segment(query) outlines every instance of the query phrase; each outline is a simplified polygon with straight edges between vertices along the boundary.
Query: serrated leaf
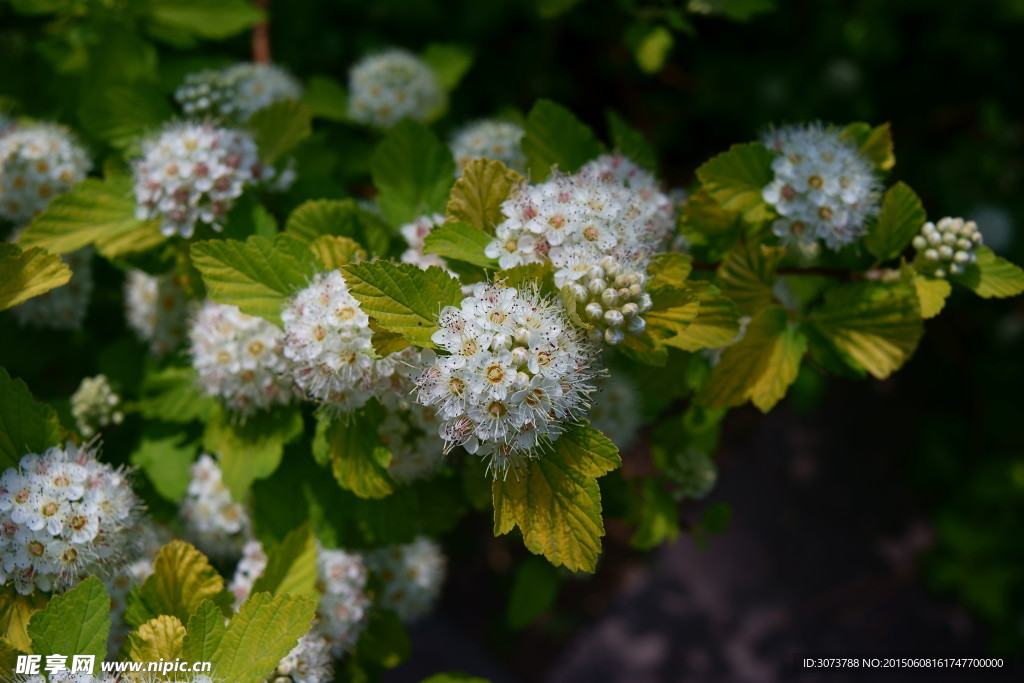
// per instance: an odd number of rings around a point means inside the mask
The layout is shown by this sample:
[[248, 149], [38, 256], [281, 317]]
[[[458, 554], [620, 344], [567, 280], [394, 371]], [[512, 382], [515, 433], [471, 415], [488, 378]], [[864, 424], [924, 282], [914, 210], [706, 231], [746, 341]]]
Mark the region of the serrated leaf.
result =
[[331, 235], [349, 238], [369, 249], [372, 254], [382, 255], [388, 252], [391, 238], [391, 231], [382, 219], [361, 207], [352, 199], [339, 200], [322, 199], [308, 201], [299, 206], [289, 216], [285, 226], [285, 232], [311, 243], [320, 236]]
[[188, 367], [171, 366], [146, 375], [142, 384], [143, 397], [138, 404], [140, 412], [146, 419], [180, 423], [187, 423], [207, 416], [217, 407], [217, 401], [213, 397], [201, 395], [198, 388], [195, 369]]
[[663, 340], [664, 344], [687, 351], [694, 351], [705, 348], [718, 348], [729, 345], [736, 337], [740, 330], [739, 321], [740, 315], [732, 301], [721, 294], [720, 290], [710, 283], [702, 281], [691, 281], [688, 286], [695, 291], [699, 304], [697, 315], [687, 327], [673, 336]]
[[864, 238], [864, 243], [871, 254], [883, 260], [895, 258], [901, 253], [920, 230], [926, 219], [925, 210], [920, 200], [910, 187], [899, 181], [884, 194], [881, 211], [876, 222], [869, 228], [869, 232]]
[[894, 146], [889, 122], [872, 128], [869, 124], [862, 122], [849, 123], [843, 130], [840, 137], [850, 140], [856, 144], [862, 154], [872, 161], [879, 170], [890, 170], [895, 166]]
[[752, 315], [773, 303], [773, 287], [776, 279], [775, 270], [785, 253], [785, 249], [757, 244], [739, 245], [728, 253], [718, 269], [717, 274], [722, 293], [734, 302], [739, 312], [744, 315]]
[[224, 615], [220, 608], [213, 602], [205, 599], [199, 606], [188, 621], [182, 648], [182, 658], [193, 662], [210, 661], [218, 647], [226, 631]]
[[878, 379], [884, 379], [900, 367], [912, 355], [923, 332], [923, 327], [915, 289], [908, 283], [900, 281], [891, 283], [873, 282], [860, 282], [841, 285], [826, 292], [824, 305], [813, 311], [809, 318], [812, 325], [842, 356], [853, 368], [865, 370]]
[[697, 169], [696, 174], [707, 192], [724, 210], [740, 212], [748, 222], [756, 222], [768, 219], [772, 214], [772, 208], [762, 199], [762, 189], [775, 178], [771, 166], [773, 154], [761, 143], [748, 143], [731, 146], [730, 150], [711, 159]]
[[390, 129], [373, 153], [370, 164], [373, 181], [379, 192], [377, 202], [388, 221], [395, 226], [412, 222], [422, 215], [444, 212], [455, 176], [455, 165], [449, 148], [440, 141], [436, 135], [422, 124], [409, 120], [403, 120]]
[[372, 331], [371, 342], [375, 352], [381, 356], [385, 356], [402, 350], [412, 345], [405, 337], [400, 334], [380, 328], [374, 320], [370, 318], [369, 326]]
[[967, 266], [963, 274], [950, 276], [953, 281], [970, 289], [983, 298], [1003, 298], [1015, 296], [1024, 291], [1024, 270], [1015, 264], [997, 255], [988, 247], [980, 246], [976, 248], [977, 258], [976, 262]]
[[305, 243], [291, 235], [281, 233], [272, 240], [259, 236], [251, 236], [244, 242], [233, 240], [211, 240], [194, 243], [191, 248], [193, 263], [202, 276], [209, 298], [219, 303], [237, 306], [242, 312], [264, 318], [280, 326], [280, 313], [291, 294], [305, 287], [316, 270], [316, 258]]
[[143, 136], [173, 117], [174, 111], [162, 93], [151, 86], [135, 82], [132, 86], [122, 85], [108, 86], [87, 94], [84, 98], [78, 114], [83, 128], [95, 137], [124, 152], [130, 150], [138, 144]]
[[455, 88], [472, 65], [473, 55], [471, 50], [460, 45], [431, 43], [426, 48], [421, 56], [423, 60], [432, 70], [438, 83], [444, 91], [449, 92]]
[[324, 76], [313, 76], [309, 80], [301, 99], [309, 108], [313, 116], [337, 122], [344, 122], [348, 120], [348, 96], [343, 86], [331, 78]]
[[100, 580], [92, 575], [62, 595], [54, 595], [44, 609], [33, 614], [26, 630], [32, 642], [32, 651], [39, 655], [64, 654], [94, 655], [97, 660], [103, 660], [107, 652], [107, 638], [111, 627], [110, 598]]
[[130, 460], [132, 464], [142, 469], [158, 493], [165, 498], [172, 501], [180, 501], [186, 492], [191, 476], [191, 465], [198, 451], [198, 444], [186, 441], [186, 435], [179, 433], [171, 436], [157, 438], [143, 437], [138, 447], [131, 453]]
[[768, 412], [786, 393], [789, 387], [796, 379], [801, 361], [807, 346], [806, 337], [794, 326], [789, 324], [785, 308], [771, 307], [763, 310], [752, 318], [743, 337], [739, 341], [727, 348], [697, 397], [699, 402], [712, 408], [721, 409], [740, 405], [749, 400], [763, 412]]
[[360, 303], [363, 312], [375, 320], [381, 329], [400, 334], [416, 346], [435, 348], [429, 337], [438, 329], [437, 317], [443, 307], [449, 305], [458, 306], [463, 298], [459, 282], [434, 265], [424, 271], [412, 264], [396, 264], [385, 261], [352, 264], [341, 268], [350, 292]]
[[186, 629], [177, 617], [169, 615], [161, 615], [142, 624], [139, 628], [128, 635], [126, 645], [128, 657], [131, 661], [140, 662], [172, 661], [182, 656]]
[[166, 238], [160, 233], [157, 221], [142, 221], [135, 218], [135, 203], [131, 188], [131, 179], [127, 177], [116, 177], [105, 180], [90, 178], [78, 183], [67, 192], [54, 198], [45, 211], [38, 215], [19, 237], [18, 244], [24, 248], [38, 246], [57, 254], [72, 252], [93, 243], [104, 257], [111, 258], [134, 252], [144, 251], [164, 242]]
[[71, 279], [72, 271], [57, 254], [52, 254], [41, 248], [35, 247], [23, 250], [15, 244], [0, 243], [0, 312], [67, 283]]
[[42, 454], [47, 448], [61, 444], [61, 428], [55, 411], [48, 405], [35, 402], [27, 386], [22, 380], [11, 377], [5, 368], [0, 367], [0, 470], [19, 466], [21, 458], [28, 453]]
[[703, 186], [690, 195], [684, 205], [680, 218], [680, 232], [690, 245], [690, 251], [697, 259], [709, 261], [718, 261], [733, 247], [743, 231], [744, 226], [740, 212], [724, 210]]
[[449, 222], [432, 229], [425, 237], [423, 252], [429, 254], [436, 254], [444, 258], [467, 263], [491, 270], [497, 269], [498, 265], [497, 261], [489, 258], [484, 254], [484, 250], [492, 239], [490, 235], [480, 229], [461, 222]]
[[549, 609], [553, 605], [561, 583], [558, 570], [548, 562], [538, 557], [529, 557], [520, 564], [514, 574], [507, 604], [506, 615], [506, 622], [509, 628], [516, 630], [523, 629]]
[[952, 286], [947, 280], [927, 277], [919, 273], [912, 273], [913, 282], [918, 299], [922, 319], [929, 319], [938, 315], [943, 308], [946, 300], [952, 291]]
[[319, 419], [313, 445], [314, 456], [321, 462], [329, 462], [338, 484], [362, 498], [383, 498], [394, 492], [394, 483], [387, 470], [392, 456], [390, 450], [383, 445], [378, 434], [379, 416], [373, 411], [365, 409], [346, 420], [331, 420], [325, 417]]
[[688, 279], [692, 271], [692, 264], [693, 260], [689, 255], [675, 252], [658, 254], [652, 258], [647, 269], [648, 277], [647, 285], [649, 289], [655, 289], [666, 286], [681, 287]]
[[252, 131], [262, 159], [266, 164], [273, 164], [292, 151], [304, 140], [312, 134], [312, 112], [305, 103], [295, 100], [282, 100], [254, 113], [245, 125]]
[[274, 597], [267, 593], [255, 593], [240, 608], [229, 624], [219, 646], [211, 659], [214, 672], [218, 678], [235, 683], [262, 683], [275, 668], [280, 660], [294, 648], [300, 638], [308, 632], [315, 614], [316, 600], [305, 596], [282, 595]]
[[549, 100], [543, 99], [537, 101], [528, 116], [524, 127], [525, 133], [522, 143], [522, 148], [527, 157], [531, 180], [536, 183], [546, 180], [552, 166], [557, 165], [562, 172], [572, 173], [601, 153], [601, 147], [593, 131], [579, 120], [566, 108]]
[[522, 175], [510, 169], [502, 162], [480, 158], [471, 160], [452, 188], [446, 210], [449, 220], [458, 221], [479, 229], [489, 235], [493, 235], [495, 226], [504, 220], [501, 205], [511, 194], [514, 188], [524, 180]]
[[152, 20], [164, 26], [184, 31], [203, 38], [218, 39], [226, 38], [245, 30], [265, 19], [265, 13], [247, 0], [219, 0], [213, 3], [206, 0], [162, 0], [151, 5], [150, 14]]
[[347, 237], [328, 235], [322, 235], [314, 240], [310, 246], [311, 251], [326, 270], [335, 270], [351, 262], [365, 260], [367, 255], [357, 242]]
[[651, 309], [642, 315], [647, 324], [647, 330], [640, 336], [652, 338], [659, 346], [669, 339], [684, 333], [698, 315], [700, 304], [694, 291], [685, 287], [662, 287], [656, 290], [650, 289], [653, 304]]
[[48, 596], [40, 591], [27, 596], [17, 593], [13, 582], [0, 587], [0, 635], [0, 646], [5, 640], [9, 645], [23, 653], [29, 653], [33, 652], [31, 641], [27, 631], [30, 620], [33, 615], [47, 606], [48, 602]]
[[516, 526], [520, 527], [527, 549], [536, 554], [543, 554], [552, 564], [564, 566], [573, 571], [594, 572], [604, 530], [601, 514], [601, 497], [596, 479], [622, 465], [617, 449], [611, 441], [597, 430], [587, 426], [574, 426], [569, 428], [554, 442], [552, 450], [530, 461], [525, 472], [512, 473], [504, 480], [495, 481], [492, 486], [495, 535], [508, 533]]
[[304, 425], [301, 413], [297, 407], [279, 408], [239, 424], [219, 405], [207, 422], [203, 437], [203, 450], [220, 455], [219, 464], [224, 484], [236, 502], [243, 502], [254, 480], [270, 477], [281, 463], [285, 445], [293, 441], [301, 435]]
[[204, 601], [209, 600], [223, 607], [230, 604], [230, 595], [225, 593], [223, 579], [199, 550], [184, 541], [174, 540], [162, 547], [153, 563], [153, 573], [141, 585], [134, 588], [129, 595], [124, 617], [130, 626], [137, 627], [160, 615], [172, 615], [185, 624]]
[[317, 546], [309, 524], [305, 524], [291, 532], [277, 545], [268, 551], [266, 565], [262, 573], [255, 581], [251, 589], [251, 593], [266, 592], [276, 595], [290, 594], [294, 596], [303, 595], [318, 599], [319, 595], [316, 586], [318, 580], [317, 565]]

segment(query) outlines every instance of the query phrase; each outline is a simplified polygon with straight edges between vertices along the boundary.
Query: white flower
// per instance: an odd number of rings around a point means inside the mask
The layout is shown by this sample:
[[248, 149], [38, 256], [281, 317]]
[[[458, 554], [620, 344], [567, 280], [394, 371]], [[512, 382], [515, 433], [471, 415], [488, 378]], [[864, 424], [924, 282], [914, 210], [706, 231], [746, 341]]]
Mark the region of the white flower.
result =
[[232, 579], [227, 588], [234, 597], [234, 609], [237, 611], [251, 593], [253, 585], [258, 577], [262, 574], [266, 567], [268, 559], [259, 540], [251, 540], [246, 542], [242, 548], [241, 556]]
[[780, 217], [773, 225], [773, 232], [787, 244], [813, 243], [820, 239], [831, 249], [836, 251], [866, 235], [868, 219], [877, 214], [879, 207], [879, 184], [872, 162], [863, 155], [852, 142], [842, 139], [839, 130], [817, 124], [804, 126], [792, 126], [770, 131], [765, 136], [763, 143], [777, 155], [772, 164], [775, 177], [762, 191], [763, 199], [773, 206]]
[[222, 128], [206, 123], [171, 123], [160, 132], [142, 143], [142, 157], [134, 164], [136, 213], [139, 219], [160, 219], [162, 233], [169, 236], [177, 234], [190, 239], [198, 222], [205, 223], [218, 232], [222, 229], [221, 222], [245, 189], [274, 179], [275, 170], [261, 163], [258, 149], [250, 134], [241, 130]]
[[526, 157], [520, 145], [525, 132], [521, 126], [513, 122], [494, 119], [488, 119], [471, 123], [458, 130], [451, 140], [450, 146], [456, 162], [457, 172], [460, 176], [467, 164], [474, 159], [483, 158], [500, 161], [513, 170], [524, 172], [526, 167]]
[[250, 416], [259, 410], [290, 402], [294, 396], [292, 384], [287, 376], [288, 362], [282, 353], [284, 337], [280, 329], [268, 321], [241, 313], [236, 307], [207, 301], [198, 310], [189, 329], [192, 362], [197, 372], [199, 384], [206, 394], [220, 398], [228, 408], [244, 418]]
[[26, 595], [38, 590], [46, 592], [67, 590], [87, 574], [112, 575], [134, 554], [136, 539], [132, 531], [140, 516], [140, 505], [123, 472], [97, 460], [91, 443], [79, 448], [68, 442], [65, 448], [53, 447], [42, 453], [22, 456], [19, 468], [8, 468], [0, 478], [0, 584], [13, 583], [18, 592]]
[[275, 670], [268, 679], [272, 683], [330, 683], [335, 680], [331, 655], [331, 644], [325, 637], [314, 632], [311, 632], [300, 638], [295, 648], [279, 662]]
[[599, 391], [592, 397], [593, 405], [590, 415], [590, 425], [601, 431], [612, 440], [621, 451], [628, 447], [636, 434], [641, 422], [639, 411], [640, 398], [633, 384], [622, 374], [618, 373], [613, 375], [599, 387]]
[[244, 544], [251, 536], [251, 525], [249, 515], [244, 506], [234, 501], [222, 478], [221, 471], [215, 460], [209, 454], [202, 454], [191, 468], [191, 480], [179, 510], [187, 538], [199, 549], [212, 558], [231, 558], [237, 556]]
[[124, 415], [118, 408], [121, 399], [112, 389], [105, 375], [101, 375], [89, 378], [84, 378], [76, 391], [71, 397], [71, 409], [79, 431], [84, 437], [91, 437], [100, 429], [111, 424], [119, 424], [123, 421]]
[[982, 236], [975, 221], [966, 221], [962, 218], [945, 217], [936, 223], [927, 222], [922, 226], [920, 234], [915, 236], [912, 243], [916, 251], [914, 262], [915, 266], [922, 271], [938, 278], [944, 278], [951, 274], [956, 275], [963, 273], [966, 267], [977, 260], [977, 246], [982, 244]]
[[383, 607], [394, 610], [403, 621], [412, 622], [428, 614], [433, 608], [439, 596], [445, 575], [446, 559], [439, 545], [427, 537], [421, 536], [411, 543], [367, 552], [366, 561], [372, 571], [383, 580], [384, 587], [378, 603]]
[[244, 123], [255, 113], [279, 101], [296, 100], [302, 96], [302, 86], [292, 75], [279, 66], [259, 63], [240, 63], [224, 69], [212, 69], [186, 75], [184, 84], [176, 90], [174, 96], [187, 116], [198, 117], [217, 116]]
[[127, 323], [142, 341], [148, 342], [151, 352], [156, 356], [164, 355], [178, 348], [186, 336], [189, 310], [185, 292], [174, 274], [155, 276], [149, 275], [139, 270], [132, 270], [128, 274], [125, 284], [125, 306]]
[[391, 49], [365, 58], [352, 67], [349, 74], [349, 114], [354, 121], [386, 129], [405, 118], [424, 121], [439, 109], [443, 101], [442, 91], [431, 68], [419, 58], [405, 50]]
[[[478, 283], [458, 307], [444, 307], [439, 318], [440, 329], [433, 334], [432, 341], [450, 355], [437, 356], [425, 352], [416, 381], [418, 402], [436, 409], [440, 435], [447, 442], [446, 451], [460, 444], [470, 452], [490, 457], [489, 468], [495, 477], [502, 476], [559, 435], [566, 424], [579, 420], [590, 408], [589, 396], [595, 389], [592, 383], [596, 373], [597, 350], [569, 320], [563, 307], [532, 290], [521, 291], [501, 284]], [[537, 377], [553, 380], [553, 384], [541, 382]]]
[[414, 264], [423, 270], [431, 266], [438, 266], [449, 272], [445, 260], [436, 254], [424, 254], [424, 238], [436, 227], [440, 227], [446, 220], [446, 216], [439, 214], [419, 216], [414, 222], [400, 226], [400, 231], [409, 246], [403, 253], [401, 257], [402, 262]]
[[86, 315], [93, 287], [93, 279], [91, 265], [94, 249], [90, 246], [63, 255], [62, 259], [72, 271], [72, 278], [65, 284], [26, 301], [12, 309], [16, 319], [22, 325], [45, 329], [66, 330], [80, 330]]
[[92, 165], [85, 151], [66, 127], [55, 124], [31, 124], [12, 128], [0, 137], [0, 216], [16, 224], [26, 224], [34, 217], [46, 209], [51, 199], [69, 190], [72, 186], [85, 178]]
[[335, 656], [339, 657], [353, 649], [366, 623], [371, 602], [365, 592], [368, 578], [366, 566], [359, 555], [339, 550], [320, 549], [317, 560], [318, 573], [321, 596], [317, 614], [318, 618], [317, 631], [327, 638]]

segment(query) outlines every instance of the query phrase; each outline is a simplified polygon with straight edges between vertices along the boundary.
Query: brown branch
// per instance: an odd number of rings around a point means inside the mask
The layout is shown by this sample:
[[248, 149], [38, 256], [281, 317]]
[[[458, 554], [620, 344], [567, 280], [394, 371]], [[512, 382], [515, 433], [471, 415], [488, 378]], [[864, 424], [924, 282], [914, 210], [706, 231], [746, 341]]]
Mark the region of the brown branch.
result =
[[254, 26], [252, 36], [252, 46], [253, 62], [268, 64], [271, 62], [269, 28], [269, 0], [254, 0], [254, 4], [259, 8], [263, 10], [267, 17], [266, 20]]

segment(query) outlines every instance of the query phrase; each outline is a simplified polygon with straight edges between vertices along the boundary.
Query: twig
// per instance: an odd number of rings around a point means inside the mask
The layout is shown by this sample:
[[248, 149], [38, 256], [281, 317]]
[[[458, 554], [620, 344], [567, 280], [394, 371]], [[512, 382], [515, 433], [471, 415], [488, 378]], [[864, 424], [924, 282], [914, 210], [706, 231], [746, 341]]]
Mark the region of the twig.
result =
[[269, 64], [271, 61], [269, 29], [269, 0], [254, 0], [254, 4], [265, 12], [266, 20], [254, 26], [252, 36], [252, 45], [253, 61], [257, 63]]

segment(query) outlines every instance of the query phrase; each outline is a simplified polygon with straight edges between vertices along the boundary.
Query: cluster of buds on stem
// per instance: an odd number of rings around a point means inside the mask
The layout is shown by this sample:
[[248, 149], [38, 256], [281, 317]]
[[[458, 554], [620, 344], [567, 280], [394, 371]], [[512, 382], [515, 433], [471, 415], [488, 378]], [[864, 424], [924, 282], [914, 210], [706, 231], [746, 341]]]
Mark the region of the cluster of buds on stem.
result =
[[646, 275], [643, 271], [622, 267], [611, 256], [603, 258], [599, 264], [590, 266], [582, 277], [564, 285], [563, 292], [574, 300], [581, 318], [592, 326], [589, 333], [592, 340], [598, 342], [602, 340], [613, 345], [621, 343], [625, 338], [625, 334], [640, 335], [646, 328], [646, 321], [640, 316], [650, 310], [652, 304], [650, 295], [645, 291]]
[[982, 243], [982, 236], [976, 223], [959, 218], [946, 217], [935, 223], [927, 222], [922, 226], [920, 234], [915, 237], [912, 243], [918, 253], [914, 263], [919, 269], [936, 277], [943, 278], [950, 274], [955, 275], [963, 273], [966, 267], [977, 260], [976, 247]]

